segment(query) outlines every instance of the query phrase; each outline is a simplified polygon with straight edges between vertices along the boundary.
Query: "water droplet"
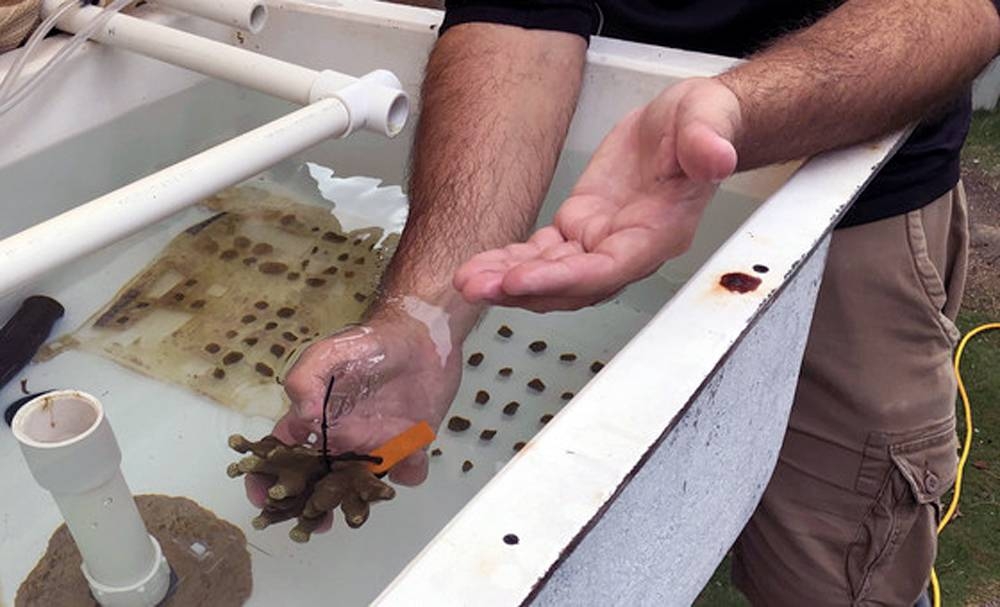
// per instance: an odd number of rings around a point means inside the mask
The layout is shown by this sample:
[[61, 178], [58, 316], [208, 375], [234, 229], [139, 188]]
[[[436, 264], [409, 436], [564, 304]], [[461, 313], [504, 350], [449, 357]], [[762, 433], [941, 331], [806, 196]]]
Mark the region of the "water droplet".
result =
[[113, 503], [114, 501], [113, 497], [106, 497], [103, 501], [103, 505], [106, 507], [110, 507]]

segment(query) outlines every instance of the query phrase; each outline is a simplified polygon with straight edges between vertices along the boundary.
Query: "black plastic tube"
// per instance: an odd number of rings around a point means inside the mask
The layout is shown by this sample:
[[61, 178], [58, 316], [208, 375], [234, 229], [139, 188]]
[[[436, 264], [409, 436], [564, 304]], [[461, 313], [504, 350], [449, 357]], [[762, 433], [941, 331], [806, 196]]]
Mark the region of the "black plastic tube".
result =
[[62, 305], [53, 299], [45, 296], [32, 296], [23, 301], [19, 309], [0, 330], [0, 388], [4, 387], [32, 358], [48, 337], [54, 325], [63, 315], [65, 311]]

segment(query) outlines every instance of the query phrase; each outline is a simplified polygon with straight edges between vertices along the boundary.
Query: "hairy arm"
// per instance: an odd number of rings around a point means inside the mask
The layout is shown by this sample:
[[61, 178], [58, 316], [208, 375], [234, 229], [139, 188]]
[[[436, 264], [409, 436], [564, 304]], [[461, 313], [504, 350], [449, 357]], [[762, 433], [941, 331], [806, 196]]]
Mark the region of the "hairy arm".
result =
[[586, 45], [582, 37], [564, 33], [488, 24], [472, 23], [453, 27], [440, 38], [430, 57], [423, 86], [422, 109], [415, 140], [410, 188], [410, 215], [396, 255], [384, 283], [384, 297], [413, 296], [447, 310], [456, 325], [451, 328], [461, 339], [478, 317], [479, 308], [466, 304], [452, 287], [452, 274], [463, 262], [479, 252], [525, 238], [550, 182], [579, 92]]
[[870, 139], [901, 127], [924, 116], [959, 94], [1000, 49], [1000, 17], [990, 0], [849, 0], [813, 25], [785, 37], [744, 64], [718, 77], [739, 99], [741, 121], [734, 140], [741, 170], [801, 157]]
[[783, 38], [747, 62], [716, 78], [691, 78], [672, 85], [639, 111], [626, 116], [602, 142], [570, 197], [563, 203], [552, 225], [537, 232], [523, 245], [492, 250], [475, 256], [458, 271], [455, 281], [467, 299], [539, 310], [572, 309], [607, 298], [624, 286], [653, 272], [660, 263], [687, 250], [700, 219], [719, 182], [735, 171], [798, 158], [871, 139], [928, 115], [958, 95], [1000, 48], [1000, 17], [990, 0], [849, 0], [814, 24]]
[[[585, 53], [585, 40], [577, 35], [473, 23], [450, 28], [435, 45], [426, 72], [409, 190], [410, 214], [397, 252], [386, 273], [378, 301], [373, 305], [363, 326], [345, 329], [310, 345], [283, 379], [292, 407], [273, 432], [283, 440], [301, 443], [320, 430], [317, 420], [336, 403], [327, 436], [331, 450], [368, 452], [420, 421], [439, 427], [458, 388], [462, 365], [460, 345], [477, 320], [482, 306], [466, 302], [452, 285], [454, 270], [475, 253], [525, 237], [547, 189], [576, 103]], [[428, 456], [421, 449], [393, 467], [390, 478], [404, 484], [419, 484], [428, 474]], [[265, 485], [256, 477], [247, 484], [251, 500], [260, 503]]]

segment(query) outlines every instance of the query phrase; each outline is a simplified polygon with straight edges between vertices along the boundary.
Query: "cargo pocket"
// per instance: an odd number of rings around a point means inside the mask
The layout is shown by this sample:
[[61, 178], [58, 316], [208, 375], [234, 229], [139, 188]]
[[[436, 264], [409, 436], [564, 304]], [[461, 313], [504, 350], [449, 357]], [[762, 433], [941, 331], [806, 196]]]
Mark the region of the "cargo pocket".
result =
[[914, 498], [919, 504], [938, 503], [943, 494], [953, 485], [957, 472], [957, 438], [953, 420], [942, 424], [938, 424], [922, 437], [890, 446], [890, 455], [897, 469], [907, 482]]
[[921, 211], [920, 209], [906, 213], [906, 218], [908, 242], [919, 286], [928, 306], [928, 310], [937, 326], [940, 328], [942, 335], [952, 348], [956, 345], [961, 334], [952, 320], [943, 312], [948, 301], [948, 290], [942, 277], [942, 270], [936, 266], [930, 256], [928, 249], [927, 236]]
[[[881, 454], [885, 472], [884, 479], [847, 551], [846, 570], [853, 605], [903, 604], [919, 594], [933, 562], [936, 548], [936, 527], [940, 514], [940, 499], [954, 482], [957, 468], [956, 439], [954, 421], [947, 421], [904, 435], [873, 434], [875, 442], [886, 441]], [[870, 470], [874, 461], [865, 464]]]

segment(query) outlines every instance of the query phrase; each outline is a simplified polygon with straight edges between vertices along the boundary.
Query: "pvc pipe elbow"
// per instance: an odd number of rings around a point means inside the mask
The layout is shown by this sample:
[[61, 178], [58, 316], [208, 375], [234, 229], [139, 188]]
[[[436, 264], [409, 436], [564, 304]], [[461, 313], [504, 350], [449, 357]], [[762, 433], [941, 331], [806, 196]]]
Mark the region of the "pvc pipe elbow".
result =
[[321, 99], [332, 97], [341, 101], [347, 109], [349, 116], [349, 124], [345, 136], [359, 129], [363, 129], [387, 136], [393, 137], [401, 132], [407, 121], [409, 110], [409, 101], [398, 78], [388, 70], [376, 70], [356, 79], [350, 78], [330, 70], [323, 70], [317, 77], [310, 92], [310, 102], [315, 102]]

